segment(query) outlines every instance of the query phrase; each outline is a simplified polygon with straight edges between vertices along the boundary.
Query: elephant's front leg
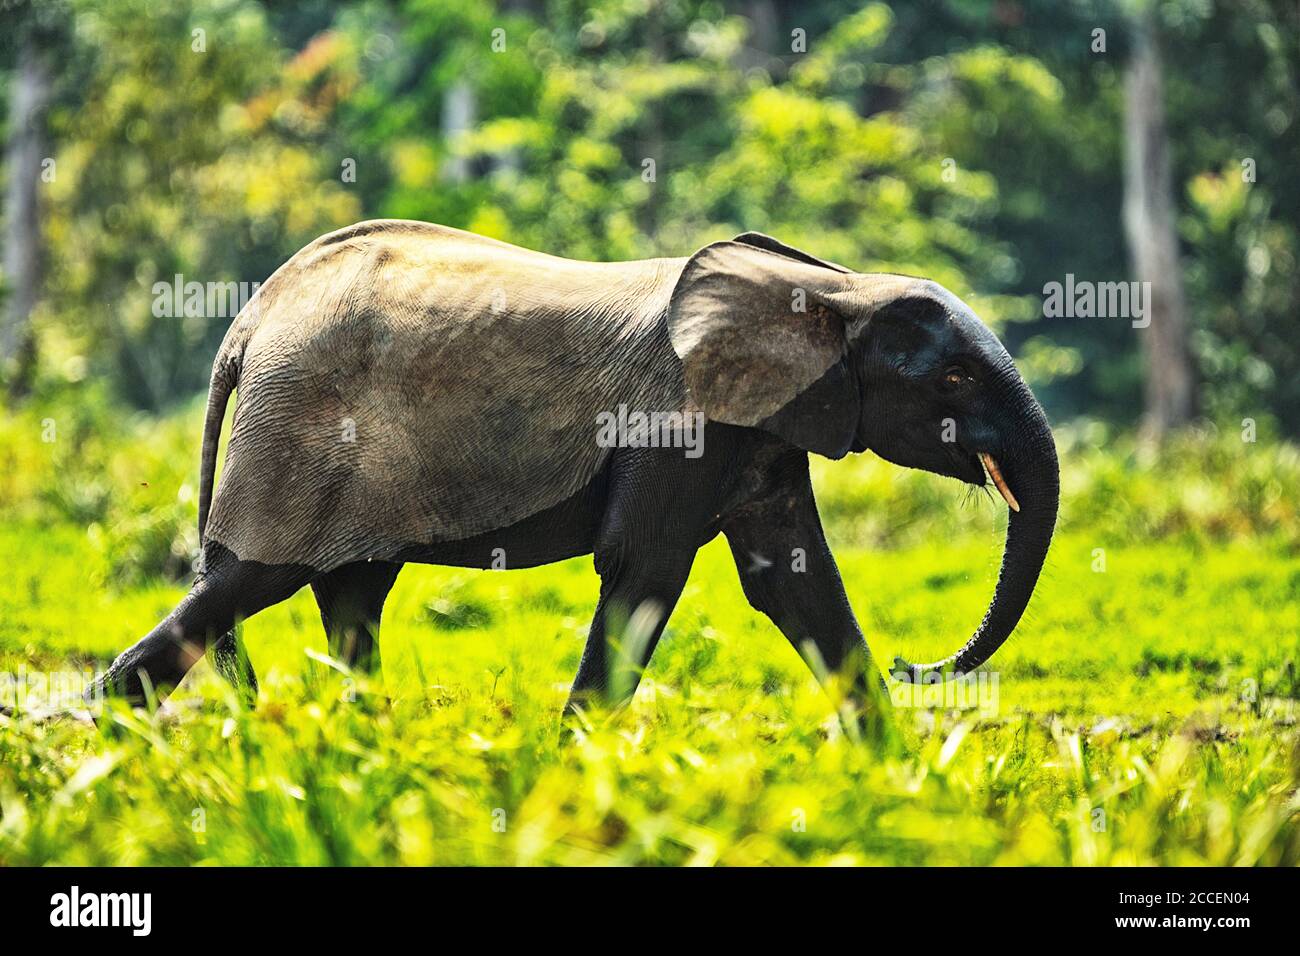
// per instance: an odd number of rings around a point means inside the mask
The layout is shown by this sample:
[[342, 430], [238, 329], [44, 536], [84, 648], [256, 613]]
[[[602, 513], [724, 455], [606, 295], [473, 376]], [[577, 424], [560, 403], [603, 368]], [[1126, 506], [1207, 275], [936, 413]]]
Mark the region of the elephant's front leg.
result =
[[838, 683], [847, 701], [873, 725], [884, 715], [888, 698], [846, 594], [838, 568], [824, 536], [805, 462], [801, 468], [779, 488], [730, 517], [723, 527], [732, 550], [746, 597], [755, 608], [770, 617], [824, 684]]
[[600, 598], [565, 712], [593, 703], [620, 706], [632, 697], [685, 584], [701, 541], [715, 475], [708, 462], [684, 460], [679, 450], [627, 450], [614, 459], [605, 513], [593, 549], [595, 567], [601, 579]]

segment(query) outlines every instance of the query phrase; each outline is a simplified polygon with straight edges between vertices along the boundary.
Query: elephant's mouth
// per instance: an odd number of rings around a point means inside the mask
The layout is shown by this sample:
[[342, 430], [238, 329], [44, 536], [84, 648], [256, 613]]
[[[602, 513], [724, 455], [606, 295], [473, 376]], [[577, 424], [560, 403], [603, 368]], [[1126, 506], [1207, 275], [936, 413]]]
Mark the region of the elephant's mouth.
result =
[[963, 448], [957, 456], [959, 473], [956, 477], [970, 484], [984, 488], [990, 481], [997, 489], [1012, 511], [1018, 512], [1021, 506], [1009, 486], [996, 459], [990, 453], [983, 451], [972, 453], [966, 452]]
[[949, 446], [949, 458], [951, 470], [946, 470], [940, 473], [947, 474], [965, 483], [982, 488], [987, 484], [985, 469], [978, 454], [956, 445]]
[[983, 471], [987, 471], [989, 477], [1012, 511], [1019, 512], [1020, 506], [1006, 481], [996, 460], [992, 455], [986, 452], [979, 452], [977, 457]]

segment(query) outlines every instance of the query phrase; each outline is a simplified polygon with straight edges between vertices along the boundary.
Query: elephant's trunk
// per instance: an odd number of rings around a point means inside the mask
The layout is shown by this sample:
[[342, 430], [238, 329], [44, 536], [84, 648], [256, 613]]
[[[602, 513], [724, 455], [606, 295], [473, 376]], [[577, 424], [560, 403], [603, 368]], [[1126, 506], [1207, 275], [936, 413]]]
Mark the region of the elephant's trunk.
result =
[[916, 682], [935, 670], [964, 675], [986, 662], [1001, 646], [1016, 627], [1032, 595], [1052, 539], [1059, 502], [1059, 468], [1054, 441], [1044, 413], [1022, 382], [1020, 388], [1027, 409], [1014, 437], [999, 458], [1003, 476], [1020, 508], [1010, 512], [1004, 552], [994, 594], [985, 616], [971, 639], [952, 656], [932, 663], [912, 665], [898, 657], [893, 672]]

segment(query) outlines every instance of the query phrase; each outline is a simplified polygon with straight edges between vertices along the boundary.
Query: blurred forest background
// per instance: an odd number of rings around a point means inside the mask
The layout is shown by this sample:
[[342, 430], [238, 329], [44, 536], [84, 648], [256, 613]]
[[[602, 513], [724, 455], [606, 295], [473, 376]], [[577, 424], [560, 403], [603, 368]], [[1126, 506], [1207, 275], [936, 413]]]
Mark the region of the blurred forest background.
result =
[[[1244, 417], [1293, 438], [1300, 430], [1300, 9], [1293, 0], [923, 0], [890, 4], [826, 0], [461, 0], [311, 0], [290, 4], [244, 0], [4, 0], [0, 77], [5, 179], [0, 371], [7, 403], [68, 393], [158, 413], [202, 391], [228, 315], [154, 316], [154, 282], [258, 282], [318, 234], [363, 218], [398, 217], [439, 221], [568, 257], [611, 259], [680, 254], [751, 228], [856, 268], [926, 274], [969, 298], [1003, 337], [1056, 421], [1088, 417], [1161, 435], [1198, 417], [1239, 430]], [[1152, 281], [1156, 320], [1144, 331], [1122, 318], [1044, 318], [1044, 286], [1070, 275], [1092, 282]]]
[[[382, 688], [319, 665], [326, 646], [311, 593], [300, 593], [243, 626], [263, 687], [252, 711], [201, 665], [183, 722], [120, 714], [110, 731], [0, 717], [0, 863], [923, 863], [1296, 865], [1300, 849], [1300, 6], [1293, 0], [926, 0], [885, 4], [844, 0], [302, 0], [0, 0], [0, 612], [0, 676], [90, 671], [152, 628], [183, 595], [198, 549], [195, 492], [205, 387], [230, 311], [155, 308], [156, 283], [258, 283], [318, 234], [369, 217], [405, 217], [443, 222], [562, 256], [598, 259], [675, 256], [752, 229], [854, 268], [924, 274], [965, 297], [1000, 334], [1052, 417], [1063, 469], [1059, 529], [1029, 615], [990, 668], [1000, 695], [995, 715], [894, 702], [898, 739], [853, 747], [797, 653], [744, 601], [726, 544], [705, 545], [630, 712], [592, 717], [577, 747], [556, 748], [556, 727], [598, 590], [589, 557], [507, 575], [436, 567], [404, 570], [384, 611]], [[876, 660], [939, 658], [969, 634], [992, 590], [1006, 509], [958, 483], [863, 456], [812, 463], [820, 513]], [[1150, 281], [1152, 319], [1045, 317], [1045, 286]]]

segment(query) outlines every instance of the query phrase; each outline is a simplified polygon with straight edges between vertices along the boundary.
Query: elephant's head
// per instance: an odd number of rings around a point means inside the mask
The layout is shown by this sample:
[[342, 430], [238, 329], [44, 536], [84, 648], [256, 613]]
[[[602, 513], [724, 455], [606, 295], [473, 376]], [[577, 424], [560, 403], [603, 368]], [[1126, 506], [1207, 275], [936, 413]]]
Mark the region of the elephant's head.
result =
[[988, 610], [973, 637], [951, 657], [928, 665], [894, 664], [912, 680], [937, 669], [964, 674], [984, 663], [1015, 629], [1036, 585], [1053, 534], [1059, 498], [1059, 470], [1053, 438], [1045, 415], [999, 340], [961, 300], [931, 281], [889, 274], [860, 274], [817, 259], [757, 233], [702, 248], [684, 267], [669, 306], [669, 329], [692, 399], [714, 420], [768, 430], [805, 449], [833, 458], [869, 449], [887, 460], [984, 486], [986, 472], [1012, 510], [998, 582]]

